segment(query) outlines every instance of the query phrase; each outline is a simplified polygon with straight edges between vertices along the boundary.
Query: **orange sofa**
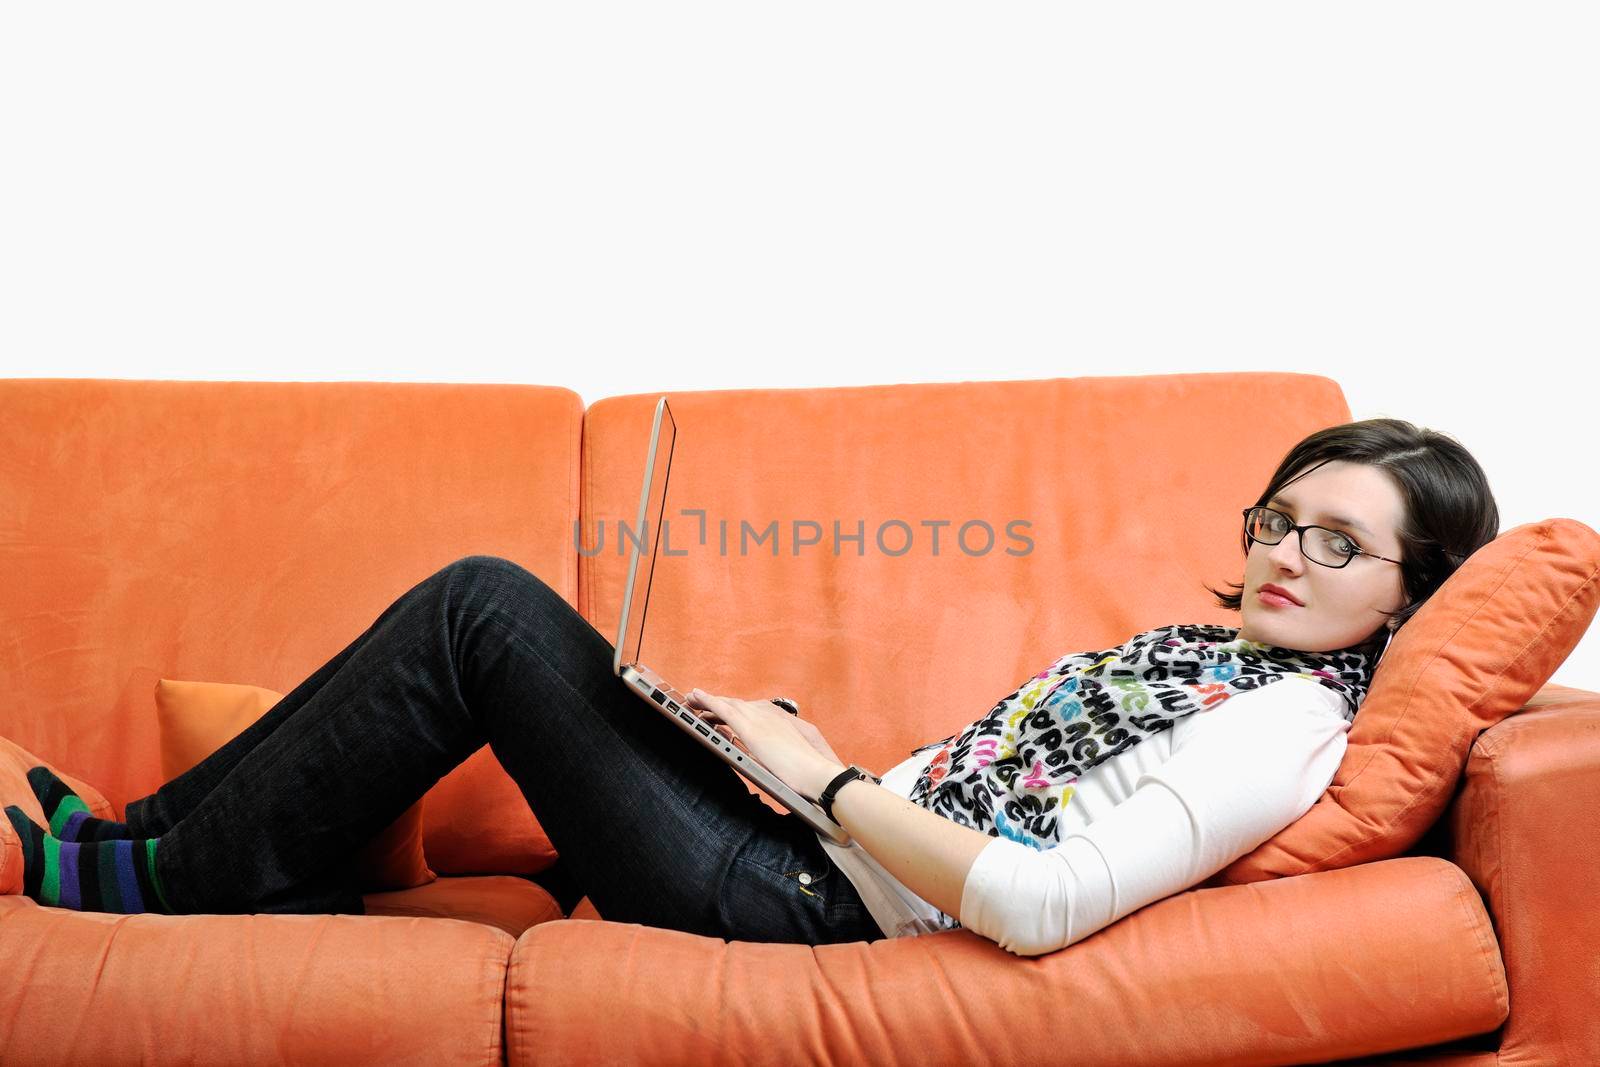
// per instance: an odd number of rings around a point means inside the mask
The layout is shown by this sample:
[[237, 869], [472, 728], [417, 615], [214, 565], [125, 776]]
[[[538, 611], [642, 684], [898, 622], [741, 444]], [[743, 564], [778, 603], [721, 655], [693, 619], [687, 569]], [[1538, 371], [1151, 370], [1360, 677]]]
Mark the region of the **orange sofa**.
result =
[[[1525, 710], [1479, 735], [1446, 815], [1407, 854], [1316, 873], [1176, 893], [1052, 955], [1016, 957], [971, 931], [825, 947], [739, 943], [603, 920], [586, 901], [562, 914], [558, 857], [487, 747], [433, 786], [422, 807], [430, 885], [367, 895], [367, 915], [108, 915], [42, 907], [14, 892], [0, 897], [0, 1063], [444, 1064], [688, 1063], [1439, 1064], [1600, 1063], [1599, 871], [1600, 693], [1546, 684]], [[963, 725], [1064, 649], [1108, 646], [1175, 620], [1238, 625], [1203, 588], [1239, 578], [1238, 518], [1292, 442], [1351, 415], [1337, 383], [1310, 374], [1236, 373], [672, 394], [679, 430], [668, 509], [675, 552], [656, 571], [647, 639], [652, 666], [717, 693], [794, 696], [842, 755], [878, 772]], [[583, 403], [565, 388], [513, 385], [0, 379], [0, 733], [13, 760], [35, 755], [80, 781], [96, 815], [114, 817], [162, 782], [154, 690], [159, 678], [240, 682], [288, 692], [419, 579], [464, 554], [505, 555], [538, 574], [609, 636], [615, 633], [623, 570], [615, 523], [633, 520], [654, 392]]]

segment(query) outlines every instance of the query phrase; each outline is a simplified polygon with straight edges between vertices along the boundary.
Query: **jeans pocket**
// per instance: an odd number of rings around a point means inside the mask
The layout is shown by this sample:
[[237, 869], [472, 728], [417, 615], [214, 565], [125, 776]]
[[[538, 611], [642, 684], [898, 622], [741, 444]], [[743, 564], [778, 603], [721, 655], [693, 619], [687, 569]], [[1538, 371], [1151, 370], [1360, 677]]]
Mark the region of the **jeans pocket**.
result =
[[782, 872], [782, 876], [791, 882], [795, 890], [804, 895], [815, 898], [819, 904], [826, 904], [827, 900], [820, 891], [827, 871], [814, 868], [802, 868], [791, 871]]

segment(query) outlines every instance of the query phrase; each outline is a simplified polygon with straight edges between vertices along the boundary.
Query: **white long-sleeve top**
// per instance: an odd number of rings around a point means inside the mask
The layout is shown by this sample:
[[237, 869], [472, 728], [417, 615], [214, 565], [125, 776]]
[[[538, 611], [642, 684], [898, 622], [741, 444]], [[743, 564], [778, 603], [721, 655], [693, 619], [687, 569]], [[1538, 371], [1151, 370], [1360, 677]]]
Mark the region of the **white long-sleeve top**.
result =
[[[1343, 756], [1350, 723], [1342, 716], [1343, 700], [1336, 692], [1308, 678], [1289, 677], [1191, 714], [1081, 775], [1062, 818], [1061, 844], [1043, 851], [997, 836], [979, 854], [965, 879], [959, 923], [1015, 954], [1033, 956], [1058, 950], [1153, 902], [1199, 883], [1303, 816], [1328, 787]], [[872, 917], [889, 937], [911, 936], [955, 927], [951, 918], [898, 881], [855, 841], [842, 847], [818, 833], [824, 849], [859, 892]], [[932, 749], [899, 763], [883, 775], [883, 787], [907, 799]]]

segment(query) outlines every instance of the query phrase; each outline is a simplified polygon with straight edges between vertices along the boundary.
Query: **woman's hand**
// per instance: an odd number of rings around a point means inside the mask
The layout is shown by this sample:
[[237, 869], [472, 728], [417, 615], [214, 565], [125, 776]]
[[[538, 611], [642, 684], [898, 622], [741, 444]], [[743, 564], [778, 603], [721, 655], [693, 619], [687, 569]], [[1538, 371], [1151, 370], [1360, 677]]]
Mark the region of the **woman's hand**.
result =
[[797, 716], [791, 716], [792, 723], [815, 749], [824, 756], [836, 763], [842, 768], [847, 764], [834, 751], [814, 724]]
[[714, 695], [695, 689], [689, 694], [688, 703], [703, 718], [726, 725], [717, 730], [736, 742], [788, 785], [809, 799], [815, 800], [826, 784], [845, 767], [814, 725], [801, 719], [767, 700], [753, 701]]

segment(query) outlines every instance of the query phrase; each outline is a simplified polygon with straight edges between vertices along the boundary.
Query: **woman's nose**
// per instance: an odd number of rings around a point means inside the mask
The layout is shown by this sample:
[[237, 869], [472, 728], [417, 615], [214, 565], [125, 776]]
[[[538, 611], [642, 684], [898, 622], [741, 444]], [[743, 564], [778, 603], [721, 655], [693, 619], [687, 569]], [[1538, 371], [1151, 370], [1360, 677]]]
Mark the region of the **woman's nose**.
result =
[[1269, 560], [1279, 567], [1297, 571], [1309, 562], [1301, 552], [1299, 537], [1296, 531], [1291, 531], [1277, 544], [1270, 547]]

